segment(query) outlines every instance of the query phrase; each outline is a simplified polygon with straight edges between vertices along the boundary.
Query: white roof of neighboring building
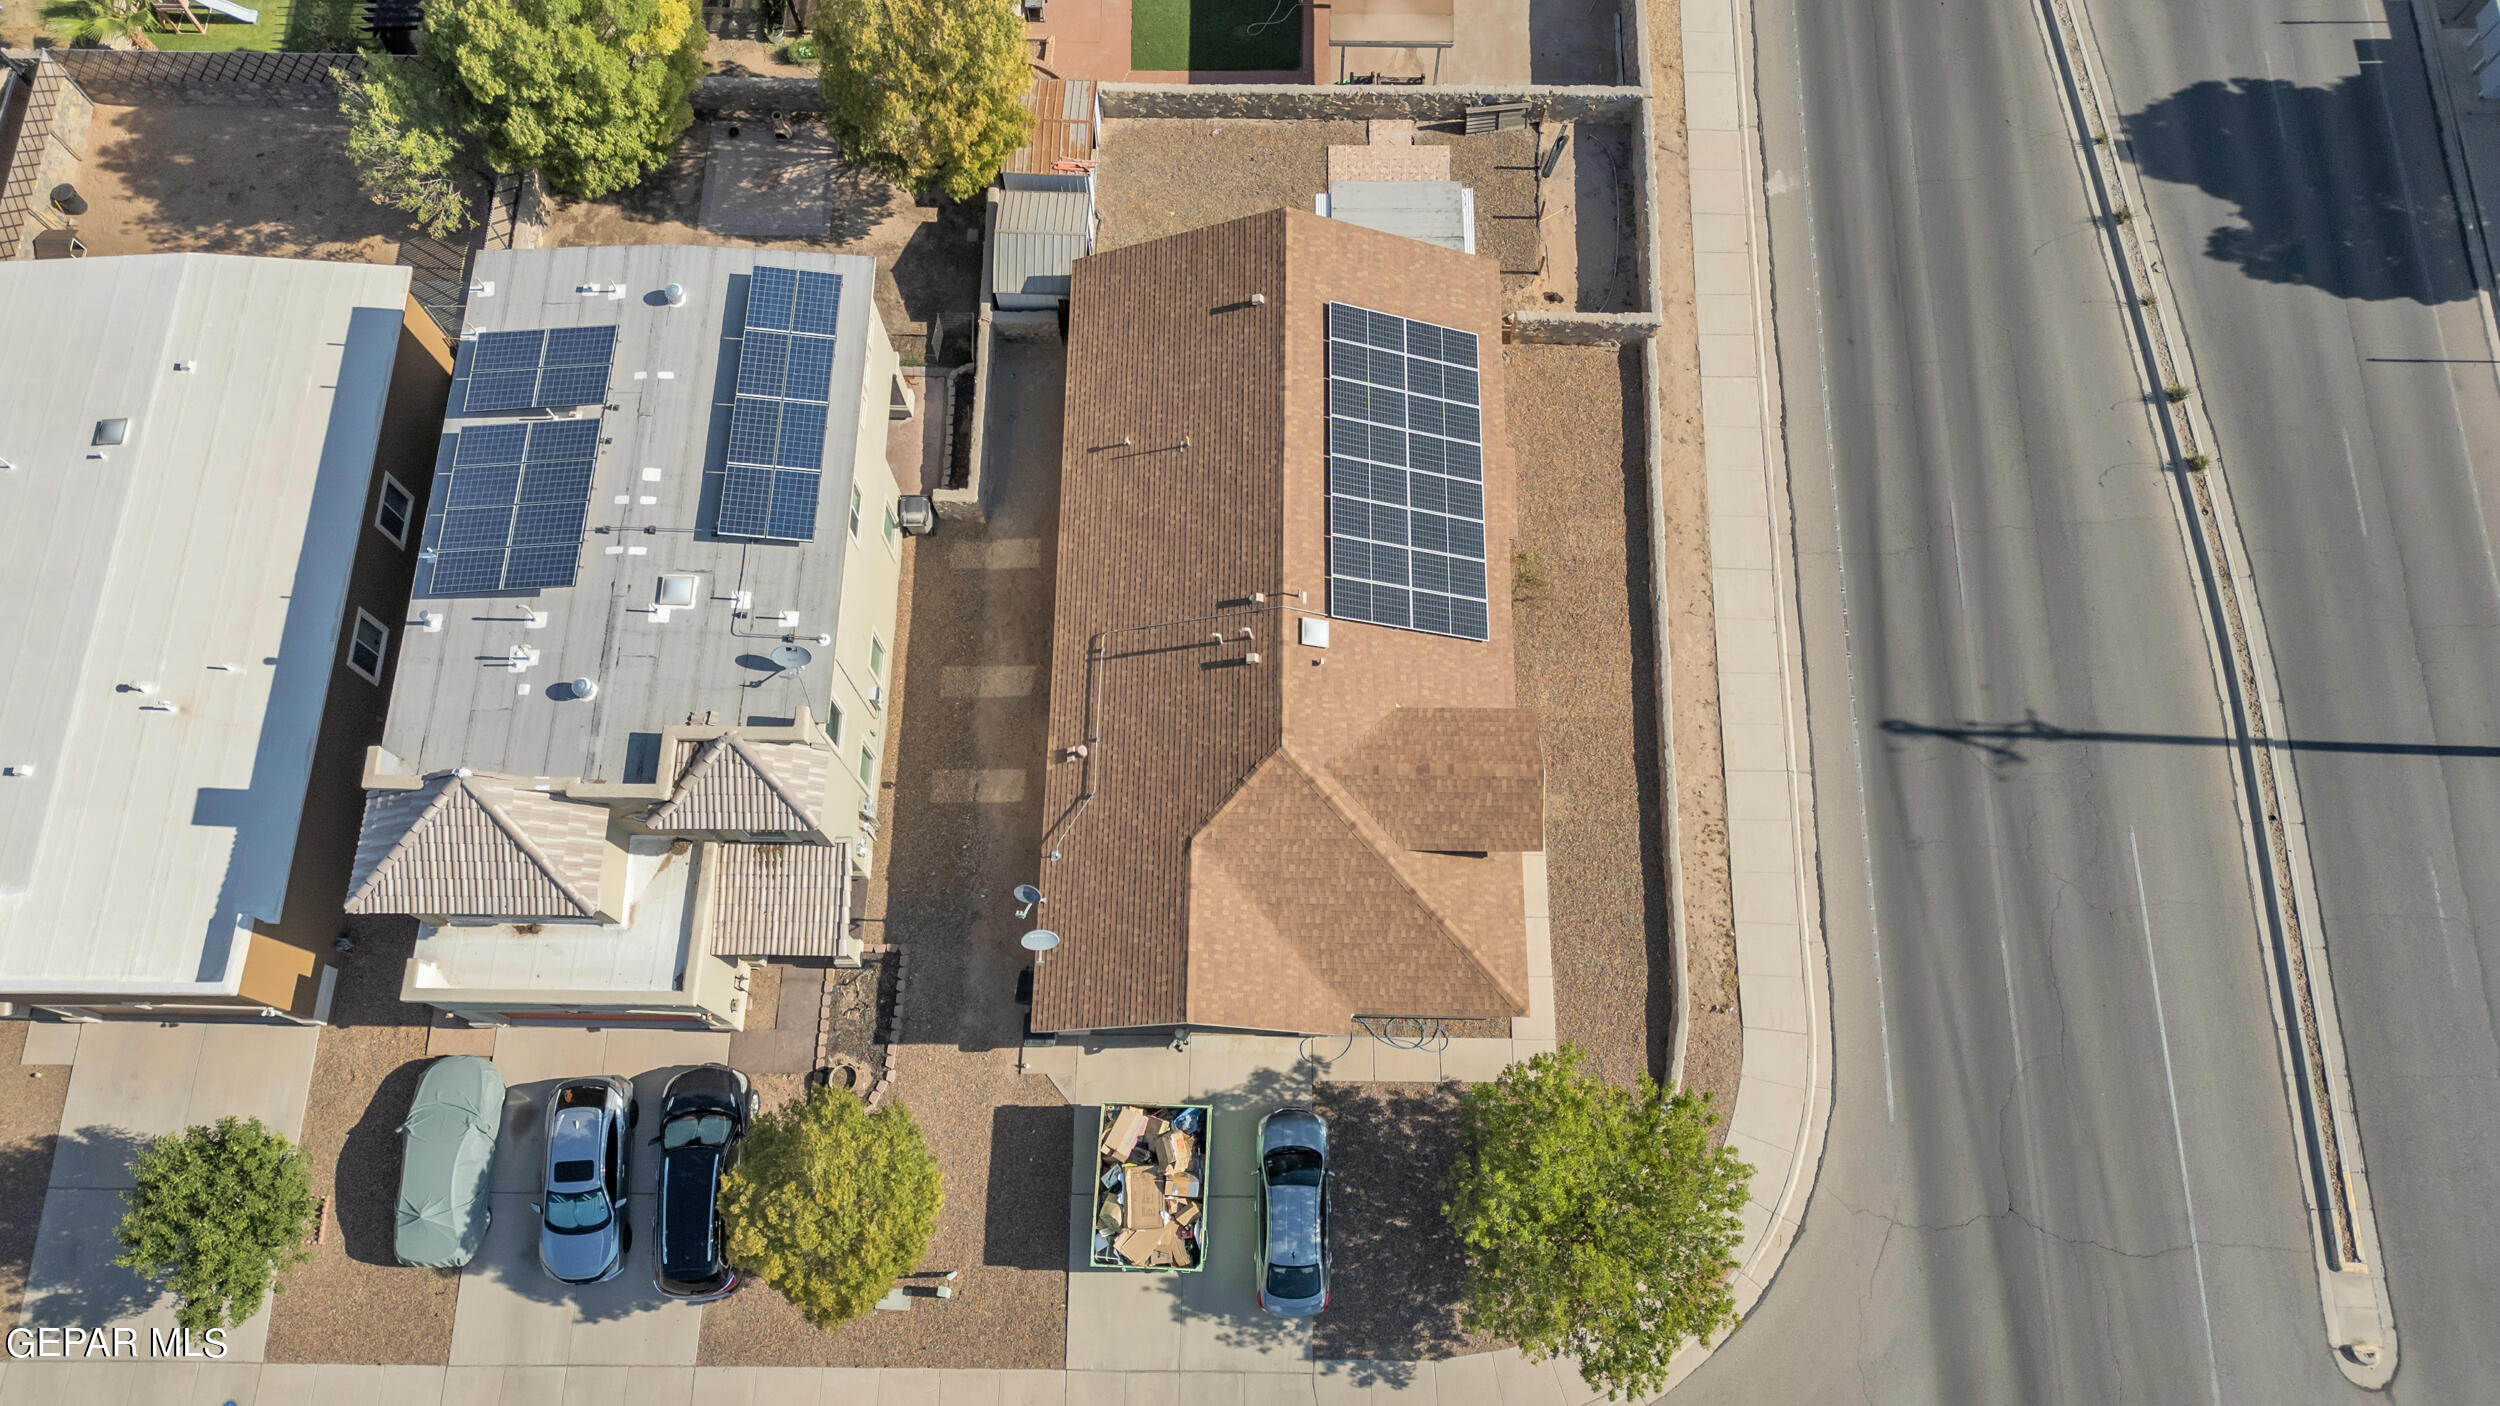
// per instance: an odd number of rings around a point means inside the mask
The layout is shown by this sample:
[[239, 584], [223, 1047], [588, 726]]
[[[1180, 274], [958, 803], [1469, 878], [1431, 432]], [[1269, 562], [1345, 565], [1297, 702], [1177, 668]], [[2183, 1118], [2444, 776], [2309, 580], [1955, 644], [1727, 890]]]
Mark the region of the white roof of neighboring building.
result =
[[[279, 918], [324, 700], [338, 656], [342, 614], [411, 275], [404, 267], [188, 254], [0, 264], [0, 301], [21, 333], [0, 349], [0, 591], [13, 605], [0, 619], [0, 766], [33, 773], [0, 776], [0, 990], [150, 993], [231, 989], [244, 955], [238, 925]], [[93, 446], [99, 420], [128, 420], [121, 445]]]

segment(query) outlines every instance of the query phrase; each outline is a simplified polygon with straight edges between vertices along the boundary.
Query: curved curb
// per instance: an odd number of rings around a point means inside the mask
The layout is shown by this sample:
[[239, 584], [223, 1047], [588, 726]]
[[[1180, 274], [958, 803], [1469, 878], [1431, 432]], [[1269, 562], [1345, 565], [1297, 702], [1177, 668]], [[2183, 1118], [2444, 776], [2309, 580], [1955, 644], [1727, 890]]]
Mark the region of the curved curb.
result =
[[[1733, 1286], [1740, 1320], [1758, 1306], [1795, 1240], [1819, 1168], [1831, 1109], [1832, 1044], [1819, 872], [1780, 385], [1771, 317], [1765, 172], [1755, 106], [1752, 0], [1684, 0], [1680, 16], [1707, 498], [1743, 1059], [1727, 1143], [1757, 1169]], [[1716, 1342], [1687, 1345], [1670, 1366], [1668, 1391], [1706, 1361]]]

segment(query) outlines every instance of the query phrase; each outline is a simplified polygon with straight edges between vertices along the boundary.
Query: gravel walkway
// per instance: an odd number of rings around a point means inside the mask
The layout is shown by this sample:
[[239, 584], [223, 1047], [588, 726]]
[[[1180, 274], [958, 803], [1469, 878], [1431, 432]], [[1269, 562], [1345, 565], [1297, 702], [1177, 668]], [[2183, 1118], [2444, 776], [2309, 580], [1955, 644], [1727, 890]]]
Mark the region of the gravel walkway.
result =
[[358, 945], [342, 969], [333, 1004], [334, 1024], [321, 1033], [302, 1132], [316, 1194], [330, 1199], [314, 1261], [293, 1270], [273, 1305], [266, 1354], [270, 1362], [430, 1364], [448, 1360], [459, 1272], [400, 1267], [392, 1256], [399, 1163], [398, 1129], [425, 1063], [430, 1010], [398, 1001], [399, 981], [415, 940], [416, 922], [406, 917], [352, 917], [346, 921]]
[[1547, 778], [1546, 820], [1558, 1037], [1583, 1046], [1604, 1077], [1627, 1084], [1641, 1071], [1664, 1077], [1672, 981], [1654, 688], [1656, 672], [1637, 355], [1603, 347], [1513, 346], [1504, 351], [1510, 431], [1520, 474], [1520, 518], [1514, 574], [1519, 701], [1540, 716]]
[[20, 1063], [30, 1022], [22, 1020], [0, 1021], [0, 1323], [14, 1325], [22, 1309], [25, 1284], [34, 1251], [69, 1079], [68, 1066], [25, 1066]]

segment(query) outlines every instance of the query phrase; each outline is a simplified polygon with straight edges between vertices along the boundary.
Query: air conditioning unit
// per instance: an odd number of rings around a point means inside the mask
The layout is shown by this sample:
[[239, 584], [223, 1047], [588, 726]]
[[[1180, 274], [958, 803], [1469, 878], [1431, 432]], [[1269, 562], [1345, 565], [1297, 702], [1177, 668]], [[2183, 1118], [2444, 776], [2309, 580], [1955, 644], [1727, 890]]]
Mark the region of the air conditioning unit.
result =
[[906, 535], [918, 537], [932, 535], [940, 524], [929, 495], [904, 495], [898, 499], [896, 511], [898, 524]]
[[872, 709], [882, 710], [886, 700], [886, 695], [882, 685], [872, 685], [868, 692], [868, 701]]

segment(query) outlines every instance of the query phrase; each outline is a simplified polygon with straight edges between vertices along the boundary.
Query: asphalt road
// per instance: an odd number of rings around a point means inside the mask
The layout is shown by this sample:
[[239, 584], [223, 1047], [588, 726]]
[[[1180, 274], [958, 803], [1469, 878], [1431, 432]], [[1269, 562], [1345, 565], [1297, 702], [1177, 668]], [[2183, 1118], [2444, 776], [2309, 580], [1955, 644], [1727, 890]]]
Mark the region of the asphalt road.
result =
[[[2294, 751], [2401, 1350], [2393, 1400], [2428, 1403], [2500, 1400], [2500, 1208], [2492, 1193], [2500, 1152], [2500, 871], [2500, 596], [2490, 511], [2500, 507], [2500, 381], [2478, 308], [2410, 15], [2372, 3], [2325, 10], [2306, 0], [2187, 7], [2154, 0], [2092, 0], [2120, 108], [2196, 353], [2270, 627], [2291, 738], [2374, 749]], [[2396, 23], [2317, 23], [2356, 16], [2391, 17]]]
[[2040, 719], [2069, 729], [2218, 738], [2225, 725], [2167, 480], [2033, 13], [2003, 0], [1763, 0], [1756, 11], [1778, 308], [1832, 973], [1836, 1099], [1826, 1157], [1797, 1244], [1755, 1315], [1676, 1395], [1692, 1401], [2150, 1402], [2359, 1400], [2327, 1353], [2227, 754], [2217, 746], [1957, 738], [1960, 727]]

